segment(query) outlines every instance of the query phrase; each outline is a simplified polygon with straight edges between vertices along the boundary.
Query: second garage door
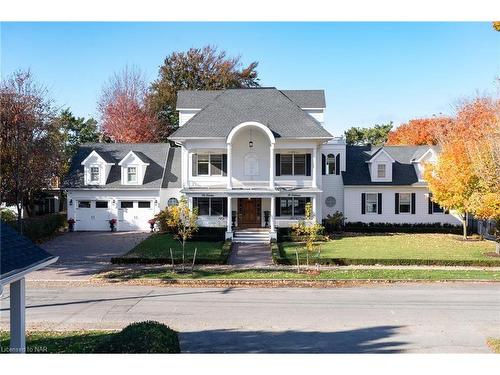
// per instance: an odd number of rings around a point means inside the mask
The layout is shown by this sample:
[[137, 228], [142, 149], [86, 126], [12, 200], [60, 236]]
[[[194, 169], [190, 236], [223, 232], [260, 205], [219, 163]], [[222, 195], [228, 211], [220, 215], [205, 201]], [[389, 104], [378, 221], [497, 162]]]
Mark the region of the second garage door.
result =
[[154, 217], [153, 200], [123, 200], [119, 201], [118, 210], [118, 230], [122, 231], [133, 230], [147, 230], [151, 227], [148, 221]]

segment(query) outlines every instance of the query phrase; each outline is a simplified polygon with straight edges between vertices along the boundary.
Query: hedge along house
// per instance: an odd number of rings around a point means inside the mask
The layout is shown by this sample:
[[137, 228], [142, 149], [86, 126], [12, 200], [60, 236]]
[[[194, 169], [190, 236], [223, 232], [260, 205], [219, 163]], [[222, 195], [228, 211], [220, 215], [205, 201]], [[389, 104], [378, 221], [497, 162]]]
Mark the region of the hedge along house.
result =
[[324, 128], [325, 100], [324, 90], [279, 90], [275, 88], [255, 88], [206, 91], [179, 91], [178, 96], [179, 128], [168, 138], [176, 147], [165, 144], [84, 144], [74, 158], [69, 175], [64, 184], [68, 194], [68, 217], [76, 219], [75, 230], [109, 230], [108, 219], [117, 218], [117, 230], [149, 229], [148, 220], [166, 205], [176, 204], [181, 195], [186, 195], [190, 206], [198, 208], [200, 226], [225, 228], [226, 238], [249, 242], [276, 237], [277, 228], [288, 227], [304, 219], [306, 203], [311, 202], [315, 222], [337, 211], [344, 213], [348, 221], [408, 223], [460, 223], [457, 219], [432, 204], [426, 185], [422, 179], [423, 163], [436, 161], [438, 150], [429, 146], [372, 148], [347, 146], [342, 138], [336, 138]]
[[26, 352], [25, 331], [25, 276], [30, 273], [47, 266], [57, 261], [58, 257], [53, 256], [44, 250], [34, 244], [27, 238], [21, 235], [11, 227], [3, 222], [0, 222], [0, 295], [3, 294], [5, 286], [10, 285], [10, 353], [22, 353]]

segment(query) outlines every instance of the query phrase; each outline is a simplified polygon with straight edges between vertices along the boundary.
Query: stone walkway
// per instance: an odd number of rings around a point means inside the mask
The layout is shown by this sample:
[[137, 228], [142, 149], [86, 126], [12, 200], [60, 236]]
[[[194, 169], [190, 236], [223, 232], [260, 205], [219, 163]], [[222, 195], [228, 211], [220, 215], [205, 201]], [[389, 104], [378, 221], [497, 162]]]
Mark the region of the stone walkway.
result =
[[271, 252], [269, 244], [235, 243], [234, 243], [230, 258], [229, 259], [229, 265], [239, 266], [244, 267], [259, 267], [268, 266], [272, 265]]

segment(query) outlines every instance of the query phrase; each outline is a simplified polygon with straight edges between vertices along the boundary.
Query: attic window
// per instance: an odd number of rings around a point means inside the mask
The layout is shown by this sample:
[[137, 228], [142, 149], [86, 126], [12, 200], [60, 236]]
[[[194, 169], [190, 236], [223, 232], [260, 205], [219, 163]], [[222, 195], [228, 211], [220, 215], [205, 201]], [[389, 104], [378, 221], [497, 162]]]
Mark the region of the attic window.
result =
[[128, 167], [127, 170], [127, 182], [129, 183], [133, 183], [137, 182], [137, 168], [135, 167]]
[[377, 167], [377, 178], [385, 178], [386, 176], [386, 165], [384, 164], [378, 164]]
[[99, 167], [90, 167], [90, 182], [94, 183], [98, 183], [99, 181]]

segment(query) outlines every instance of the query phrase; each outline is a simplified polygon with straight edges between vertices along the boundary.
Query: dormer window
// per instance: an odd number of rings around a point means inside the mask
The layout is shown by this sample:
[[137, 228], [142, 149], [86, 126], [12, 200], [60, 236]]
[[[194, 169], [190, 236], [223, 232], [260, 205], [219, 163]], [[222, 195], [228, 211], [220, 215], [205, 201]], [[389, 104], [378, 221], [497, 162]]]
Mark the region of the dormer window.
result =
[[377, 167], [377, 178], [386, 178], [386, 164], [378, 164]]
[[130, 183], [136, 183], [137, 181], [137, 168], [135, 167], [128, 167], [127, 170], [127, 182]]
[[92, 166], [94, 167], [90, 167], [90, 183], [99, 183], [100, 179], [100, 168], [98, 167]]

